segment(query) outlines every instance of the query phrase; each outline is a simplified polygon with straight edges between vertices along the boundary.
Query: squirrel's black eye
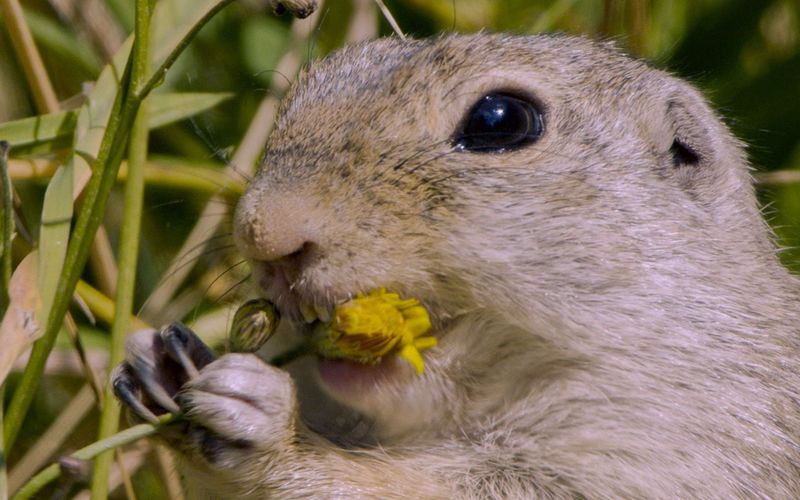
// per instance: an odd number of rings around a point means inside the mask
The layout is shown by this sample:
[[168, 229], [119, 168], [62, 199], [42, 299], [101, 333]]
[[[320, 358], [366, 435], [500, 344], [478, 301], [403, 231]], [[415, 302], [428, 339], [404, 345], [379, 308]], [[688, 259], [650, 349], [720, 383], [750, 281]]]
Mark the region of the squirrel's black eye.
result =
[[544, 127], [541, 113], [534, 104], [515, 96], [501, 93], [492, 93], [483, 97], [474, 105], [465, 118], [463, 126], [455, 139], [455, 146], [463, 150], [477, 152], [497, 152], [517, 148], [535, 141], [542, 135]]

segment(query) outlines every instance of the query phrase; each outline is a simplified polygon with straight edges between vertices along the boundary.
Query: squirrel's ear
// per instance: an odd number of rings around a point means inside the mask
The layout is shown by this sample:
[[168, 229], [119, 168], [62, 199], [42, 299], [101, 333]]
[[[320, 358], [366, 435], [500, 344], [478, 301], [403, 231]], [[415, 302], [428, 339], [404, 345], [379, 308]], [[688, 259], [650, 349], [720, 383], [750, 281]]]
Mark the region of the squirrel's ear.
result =
[[729, 189], [739, 189], [750, 182], [746, 159], [741, 145], [722, 123], [700, 93], [692, 87], [682, 82], [678, 82], [668, 92], [664, 107], [664, 122], [661, 131], [668, 133], [667, 137], [659, 140], [662, 155], [667, 159], [668, 166], [663, 174], [700, 199], [717, 196]]
[[668, 151], [672, 160], [673, 168], [690, 167], [699, 167], [713, 155], [710, 142], [711, 135], [701, 119], [684, 103], [672, 100], [667, 103], [666, 117], [668, 122], [668, 130], [672, 131], [671, 143]]

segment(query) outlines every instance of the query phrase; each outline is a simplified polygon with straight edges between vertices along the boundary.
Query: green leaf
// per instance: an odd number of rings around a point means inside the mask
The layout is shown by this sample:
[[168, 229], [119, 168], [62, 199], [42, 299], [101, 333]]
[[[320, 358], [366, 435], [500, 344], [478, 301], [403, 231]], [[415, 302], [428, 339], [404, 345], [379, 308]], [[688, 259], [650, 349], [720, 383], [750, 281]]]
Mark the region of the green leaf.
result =
[[[28, 150], [36, 146], [49, 146], [37, 152], [42, 155], [65, 147], [64, 140], [73, 134], [77, 123], [78, 110], [71, 110], [17, 120], [0, 124], [0, 138], [9, 142], [16, 153]], [[233, 93], [163, 93], [150, 96], [152, 111], [148, 122], [151, 129], [164, 126], [203, 112], [232, 97]]]
[[150, 113], [148, 123], [150, 129], [161, 127], [184, 119], [208, 110], [233, 97], [233, 93], [164, 93], [150, 95]]
[[39, 239], [39, 245], [40, 253], [38, 275], [42, 306], [40, 310], [44, 316], [39, 319], [40, 324], [46, 324], [46, 316], [49, 311], [55, 296], [55, 290], [62, 269], [67, 247], [71, 222], [73, 213], [73, 189], [74, 167], [71, 161], [56, 171], [46, 190], [42, 212]]
[[132, 44], [129, 39], [114, 58], [112, 64], [106, 66], [85, 103], [77, 113], [74, 138], [74, 152], [63, 166], [59, 167], [49, 184], [45, 193], [39, 239], [40, 260], [38, 273], [43, 315], [42, 324], [46, 323], [46, 318], [50, 311], [64, 264], [72, 219], [74, 199], [80, 194], [91, 173], [90, 163], [97, 156], [119, 86], [119, 81]]
[[14, 151], [31, 146], [45, 144], [71, 135], [74, 131], [77, 120], [77, 111], [71, 110], [21, 119], [0, 124], [0, 139], [8, 141]]

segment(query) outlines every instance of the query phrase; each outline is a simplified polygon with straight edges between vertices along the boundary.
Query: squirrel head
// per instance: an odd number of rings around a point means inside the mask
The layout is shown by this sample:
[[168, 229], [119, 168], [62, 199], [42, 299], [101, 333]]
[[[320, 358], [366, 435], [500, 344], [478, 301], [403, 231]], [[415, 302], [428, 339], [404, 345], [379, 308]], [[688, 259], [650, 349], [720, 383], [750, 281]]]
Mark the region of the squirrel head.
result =
[[[635, 322], [670, 303], [678, 303], [713, 279], [721, 286], [739, 286], [755, 260], [775, 259], [752, 189], [743, 150], [695, 89], [681, 80], [622, 53], [612, 45], [579, 38], [548, 35], [530, 37], [480, 34], [445, 36], [425, 41], [386, 39], [347, 47], [310, 66], [300, 77], [284, 101], [260, 169], [238, 206], [234, 224], [236, 241], [253, 264], [257, 280], [286, 316], [300, 318], [304, 303], [323, 310], [359, 292], [382, 287], [419, 299], [430, 311], [435, 330], [447, 330], [456, 319], [471, 315], [476, 324], [499, 323], [527, 332], [565, 352], [605, 343], [610, 339], [586, 337], [591, 328], [573, 328], [574, 323], [595, 326], [597, 321]], [[455, 358], [445, 338], [432, 365], [432, 377]], [[726, 279], [714, 278], [714, 269], [726, 267]], [[484, 364], [494, 363], [498, 355], [487, 354]]]

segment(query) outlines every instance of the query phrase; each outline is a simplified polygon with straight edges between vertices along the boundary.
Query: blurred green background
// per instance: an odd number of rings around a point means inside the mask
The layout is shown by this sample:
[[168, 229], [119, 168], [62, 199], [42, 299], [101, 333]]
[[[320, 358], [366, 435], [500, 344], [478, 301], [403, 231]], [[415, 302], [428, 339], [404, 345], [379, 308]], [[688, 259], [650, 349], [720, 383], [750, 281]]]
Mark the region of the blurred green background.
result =
[[[756, 172], [800, 171], [800, 0], [386, 0], [386, 4], [406, 33], [419, 38], [449, 31], [471, 32], [480, 30], [525, 33], [557, 31], [615, 40], [625, 49], [694, 82], [701, 87], [735, 133], [747, 143]], [[247, 130], [259, 102], [272, 91], [273, 80], [288, 77], [273, 71], [290, 44], [291, 18], [272, 16], [263, 0], [238, 0], [219, 14], [201, 33], [167, 76], [159, 91], [230, 92], [233, 96], [211, 110], [184, 121], [152, 131], [150, 154], [221, 171]], [[42, 54], [59, 99], [66, 108], [78, 99], [133, 26], [133, 0], [23, 0], [27, 20]], [[146, 193], [142, 245], [137, 284], [137, 309], [158, 283], [211, 194], [190, 189], [151, 186]], [[323, 5], [319, 25], [301, 51], [308, 58], [317, 58], [351, 40], [392, 31], [370, 0], [328, 0]], [[759, 192], [766, 215], [778, 235], [785, 264], [800, 272], [800, 181], [760, 183]], [[238, 261], [227, 241], [204, 253], [184, 288], [184, 296], [195, 301], [190, 314], [212, 309], [247, 272], [238, 269], [229, 273], [221, 292], [209, 294], [216, 277]], [[4, 24], [0, 24], [0, 123], [36, 114], [33, 101]], [[17, 449], [29, 449], [71, 398], [81, 381], [67, 376], [53, 376], [41, 390]], [[26, 217], [35, 228], [46, 181], [18, 183]], [[140, 498], [158, 498], [163, 488], [152, 468], [134, 476]], [[62, 448], [68, 450], [92, 441], [96, 419], [93, 413]], [[114, 194], [105, 220], [112, 243], [116, 241], [122, 196]], [[89, 346], [102, 350], [106, 333], [103, 327], [81, 326]]]

